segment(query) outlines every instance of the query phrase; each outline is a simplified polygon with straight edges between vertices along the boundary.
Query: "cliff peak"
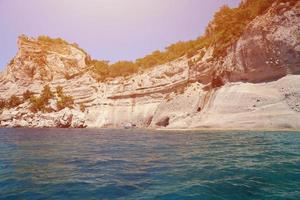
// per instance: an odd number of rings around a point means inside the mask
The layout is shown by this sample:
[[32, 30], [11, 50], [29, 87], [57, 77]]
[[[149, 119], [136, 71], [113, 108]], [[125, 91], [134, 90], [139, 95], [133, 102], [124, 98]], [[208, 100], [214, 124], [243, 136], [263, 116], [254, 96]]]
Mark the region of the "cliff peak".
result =
[[16, 56], [10, 62], [5, 70], [6, 76], [10, 77], [10, 80], [16, 81], [27, 82], [33, 82], [34, 80], [49, 81], [56, 79], [67, 78], [72, 76], [82, 71], [87, 68], [86, 60], [89, 59], [89, 55], [80, 48], [79, 48], [77, 44], [71, 44], [60, 38], [53, 39], [47, 36], [40, 36], [36, 38], [25, 36], [27, 35], [20, 35], [18, 38], [18, 52]]

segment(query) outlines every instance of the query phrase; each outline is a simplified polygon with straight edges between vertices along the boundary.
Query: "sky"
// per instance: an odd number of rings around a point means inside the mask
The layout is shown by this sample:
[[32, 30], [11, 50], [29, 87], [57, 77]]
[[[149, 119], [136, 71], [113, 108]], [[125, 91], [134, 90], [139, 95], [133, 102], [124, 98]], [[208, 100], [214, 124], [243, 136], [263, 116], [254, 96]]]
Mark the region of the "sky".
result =
[[226, 4], [232, 7], [237, 6], [241, 0], [25, 0], [0, 0], [0, 69], [3, 69], [6, 65], [17, 53], [17, 39], [19, 35], [24, 34], [28, 36], [35, 37], [42, 35], [47, 35], [53, 38], [60, 37], [71, 43], [76, 43], [95, 59], [107, 60], [114, 62], [121, 60], [134, 60], [150, 53], [156, 50], [162, 50], [167, 46], [176, 42], [194, 39], [203, 34], [207, 23], [212, 19], [213, 15], [222, 5]]

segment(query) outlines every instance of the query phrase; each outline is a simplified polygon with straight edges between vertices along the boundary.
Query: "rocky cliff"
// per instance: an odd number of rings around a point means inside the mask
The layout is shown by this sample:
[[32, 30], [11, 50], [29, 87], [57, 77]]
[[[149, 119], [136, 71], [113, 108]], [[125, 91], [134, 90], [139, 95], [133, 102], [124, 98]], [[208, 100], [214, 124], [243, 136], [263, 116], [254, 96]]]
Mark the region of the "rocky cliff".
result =
[[[21, 36], [18, 42], [19, 52], [6, 68], [0, 75], [0, 99], [7, 100], [13, 95], [21, 97], [26, 90], [31, 90], [35, 95], [40, 94], [45, 84], [49, 85], [53, 90], [58, 86], [62, 87], [65, 93], [73, 97], [75, 105], [70, 109], [59, 110], [54, 104], [50, 113], [39, 112], [35, 113], [30, 111], [28, 101], [21, 103], [15, 107], [2, 109], [0, 117], [1, 126], [60, 127], [123, 127], [129, 124], [144, 128], [214, 128], [227, 129], [277, 128], [300, 129], [300, 69], [300, 2], [292, 6], [288, 3], [273, 4], [264, 14], [257, 17], [251, 22], [238, 40], [227, 49], [226, 56], [218, 58], [213, 57], [214, 46], [201, 49], [194, 57], [185, 56], [170, 62], [124, 77], [118, 77], [99, 82], [95, 79], [91, 70], [90, 57], [75, 44], [69, 44], [61, 40], [55, 40], [43, 37], [37, 39]], [[55, 98], [49, 102], [55, 104]], [[80, 105], [84, 105], [85, 109], [80, 109]]]

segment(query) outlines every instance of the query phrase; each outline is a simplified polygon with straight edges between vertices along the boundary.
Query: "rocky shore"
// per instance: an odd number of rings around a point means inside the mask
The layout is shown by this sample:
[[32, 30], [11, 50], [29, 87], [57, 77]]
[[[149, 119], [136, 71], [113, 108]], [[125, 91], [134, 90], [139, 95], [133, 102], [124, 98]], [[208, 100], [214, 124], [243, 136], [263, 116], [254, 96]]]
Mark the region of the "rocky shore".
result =
[[58, 112], [50, 113], [44, 114], [46, 113], [29, 113], [25, 110], [7, 110], [3, 112], [0, 119], [2, 127], [20, 127], [41, 128], [50, 128], [54, 127], [59, 128], [86, 128], [87, 126], [85, 123], [85, 114], [76, 110], [72, 110], [68, 108], [66, 108]]

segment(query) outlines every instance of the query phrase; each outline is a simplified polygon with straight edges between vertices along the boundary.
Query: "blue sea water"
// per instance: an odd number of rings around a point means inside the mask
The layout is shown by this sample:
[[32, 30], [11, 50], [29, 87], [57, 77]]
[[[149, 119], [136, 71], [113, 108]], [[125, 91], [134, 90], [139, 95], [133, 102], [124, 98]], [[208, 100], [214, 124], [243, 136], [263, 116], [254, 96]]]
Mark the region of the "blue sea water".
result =
[[283, 199], [300, 199], [300, 133], [294, 132], [163, 132], [136, 130], [111, 130], [27, 129], [0, 129], [0, 199], [26, 199], [30, 200], [41, 199], [149, 199], [194, 199], [212, 200]]

